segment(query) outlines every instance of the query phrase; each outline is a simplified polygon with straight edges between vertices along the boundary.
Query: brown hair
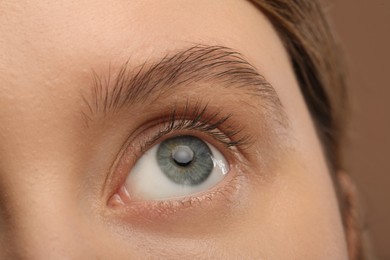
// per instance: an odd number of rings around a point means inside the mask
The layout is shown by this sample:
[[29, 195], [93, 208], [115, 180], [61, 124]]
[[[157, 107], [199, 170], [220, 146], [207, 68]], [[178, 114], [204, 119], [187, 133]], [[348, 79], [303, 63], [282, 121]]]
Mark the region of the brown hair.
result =
[[338, 195], [347, 239], [350, 259], [366, 259], [363, 253], [356, 201], [356, 192], [349, 178], [344, 172], [341, 151], [344, 134], [346, 114], [346, 86], [343, 68], [340, 63], [339, 52], [331, 31], [318, 0], [251, 0], [255, 5], [266, 15], [278, 33], [287, 51], [302, 93], [309, 111], [317, 129], [317, 133], [322, 143], [324, 152], [327, 159]]

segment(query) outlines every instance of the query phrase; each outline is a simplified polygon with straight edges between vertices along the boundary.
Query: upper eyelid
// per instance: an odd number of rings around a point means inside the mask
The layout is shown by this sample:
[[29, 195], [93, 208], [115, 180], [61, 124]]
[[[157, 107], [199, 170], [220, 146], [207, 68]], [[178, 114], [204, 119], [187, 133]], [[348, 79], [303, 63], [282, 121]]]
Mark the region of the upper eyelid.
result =
[[[287, 121], [285, 112], [276, 91], [254, 67], [241, 56], [238, 52], [226, 47], [220, 46], [197, 45], [164, 57], [158, 61], [150, 63], [146, 62], [134, 70], [127, 61], [116, 73], [110, 68], [108, 76], [104, 78], [95, 73], [92, 95], [82, 95], [83, 99], [87, 105], [88, 110], [82, 112], [88, 122], [99, 114], [105, 115], [128, 109], [133, 105], [147, 100], [152, 101], [159, 97], [162, 93], [173, 90], [184, 91], [183, 87], [191, 83], [209, 82], [225, 88], [234, 88], [246, 95], [258, 97], [268, 104], [263, 107], [273, 110], [273, 113], [280, 117], [279, 121]], [[218, 91], [218, 88], [210, 88], [210, 91]]]

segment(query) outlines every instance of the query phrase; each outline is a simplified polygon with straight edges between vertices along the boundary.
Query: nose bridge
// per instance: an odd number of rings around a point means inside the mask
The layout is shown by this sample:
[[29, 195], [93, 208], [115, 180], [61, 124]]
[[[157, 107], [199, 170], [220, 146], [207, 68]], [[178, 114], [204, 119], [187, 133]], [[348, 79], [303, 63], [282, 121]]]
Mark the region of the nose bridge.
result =
[[79, 126], [78, 116], [72, 117], [74, 111], [64, 109], [63, 113], [58, 112], [59, 107], [50, 108], [50, 101], [36, 106], [31, 105], [23, 106], [25, 99], [18, 97], [8, 98], [0, 95], [0, 259], [83, 259], [91, 253], [86, 247], [91, 242], [85, 243], [84, 238], [91, 234], [91, 229], [86, 224], [89, 219], [81, 217], [88, 211], [80, 207], [77, 196], [82, 193], [78, 191], [78, 183], [84, 183], [82, 175], [84, 164], [82, 150], [79, 146], [80, 136], [84, 136], [84, 132], [72, 130], [74, 126]]
[[0, 234], [4, 242], [0, 246], [0, 251], [7, 254], [5, 257], [0, 254], [0, 259], [8, 259], [8, 257], [19, 259], [77, 259], [82, 255], [83, 245], [83, 236], [81, 226], [82, 219], [79, 212], [77, 205], [69, 194], [67, 187], [63, 188], [55, 185], [55, 181], [50, 181], [37, 178], [33, 183], [31, 178], [20, 178], [29, 172], [14, 173], [14, 178], [6, 183], [1, 183], [1, 189]]

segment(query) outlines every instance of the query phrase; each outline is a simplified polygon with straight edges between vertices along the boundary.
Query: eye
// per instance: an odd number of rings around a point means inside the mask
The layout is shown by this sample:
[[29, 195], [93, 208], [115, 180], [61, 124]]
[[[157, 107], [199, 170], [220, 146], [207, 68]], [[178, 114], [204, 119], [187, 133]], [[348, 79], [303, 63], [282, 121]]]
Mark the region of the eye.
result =
[[160, 200], [184, 197], [192, 194], [206, 191], [219, 183], [225, 176], [229, 172], [229, 168], [225, 158], [215, 147], [194, 136], [188, 135], [183, 135], [170, 138], [150, 148], [136, 163], [130, 172], [125, 182], [124, 186], [132, 199], [139, 200]]

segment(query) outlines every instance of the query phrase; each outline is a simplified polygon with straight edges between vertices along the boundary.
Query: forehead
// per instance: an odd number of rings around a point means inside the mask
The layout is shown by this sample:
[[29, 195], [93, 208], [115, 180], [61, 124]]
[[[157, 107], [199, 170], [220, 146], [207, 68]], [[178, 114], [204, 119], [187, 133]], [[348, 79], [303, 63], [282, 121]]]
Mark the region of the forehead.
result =
[[50, 73], [64, 73], [81, 70], [90, 67], [104, 66], [109, 62], [131, 58], [135, 61], [141, 61], [169, 50], [182, 47], [192, 43], [218, 44], [227, 46], [243, 53], [250, 59], [262, 56], [254, 62], [266, 71], [267, 64], [276, 62], [272, 53], [280, 52], [281, 47], [275, 33], [269, 24], [256, 8], [246, 1], [241, 0], [215, 1], [165, 1], [82, 1], [7, 1], [0, 4], [1, 13], [0, 30], [2, 37], [0, 47], [2, 58], [0, 62], [1, 71], [23, 71], [24, 77], [35, 77], [44, 76], [50, 79]]

